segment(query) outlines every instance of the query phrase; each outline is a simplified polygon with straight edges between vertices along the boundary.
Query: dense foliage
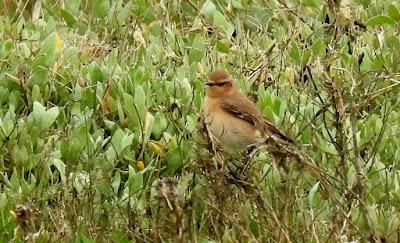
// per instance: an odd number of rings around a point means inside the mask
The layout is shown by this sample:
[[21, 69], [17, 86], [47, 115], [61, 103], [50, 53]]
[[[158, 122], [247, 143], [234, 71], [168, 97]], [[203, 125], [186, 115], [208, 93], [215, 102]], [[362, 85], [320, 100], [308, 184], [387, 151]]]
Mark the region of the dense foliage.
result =
[[[271, 0], [168, 0], [164, 1], [128, 0], [111, 1], [107, 0], [39, 0], [29, 1], [3, 0], [0, 6], [0, 241], [23, 240], [46, 242], [67, 241], [93, 242], [111, 240], [116, 242], [139, 241], [204, 242], [209, 241], [238, 242], [296, 242], [398, 241], [400, 232], [400, 176], [399, 129], [400, 37], [400, 4], [394, 0]], [[275, 163], [266, 150], [257, 151], [254, 156], [240, 155], [229, 158], [212, 151], [198, 121], [203, 99], [205, 74], [218, 68], [225, 68], [235, 77], [240, 88], [255, 101], [267, 117], [282, 128], [323, 171], [325, 185], [306, 169], [289, 159], [280, 164]], [[239, 176], [234, 172], [249, 163], [249, 171]]]

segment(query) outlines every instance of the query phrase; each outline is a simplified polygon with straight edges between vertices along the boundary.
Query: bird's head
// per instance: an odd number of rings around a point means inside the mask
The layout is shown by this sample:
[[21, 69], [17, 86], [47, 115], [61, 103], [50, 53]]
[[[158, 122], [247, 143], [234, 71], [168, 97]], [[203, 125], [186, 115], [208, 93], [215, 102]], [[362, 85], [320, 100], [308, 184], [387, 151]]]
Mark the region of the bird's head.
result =
[[208, 97], [215, 98], [222, 97], [226, 95], [227, 95], [234, 85], [234, 81], [232, 77], [229, 73], [224, 70], [219, 70], [209, 73], [207, 82], [205, 83], [207, 87], [206, 89], [206, 93]]

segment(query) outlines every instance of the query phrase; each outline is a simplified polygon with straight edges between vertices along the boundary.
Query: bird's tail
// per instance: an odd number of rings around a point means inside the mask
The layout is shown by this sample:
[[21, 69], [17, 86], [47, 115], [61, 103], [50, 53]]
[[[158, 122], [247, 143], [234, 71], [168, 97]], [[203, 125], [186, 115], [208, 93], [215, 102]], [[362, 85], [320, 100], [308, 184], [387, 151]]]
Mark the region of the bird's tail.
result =
[[285, 135], [271, 122], [268, 119], [264, 118], [264, 124], [266, 125], [266, 129], [265, 127], [264, 130], [274, 136], [287, 142], [291, 144], [294, 144], [294, 141], [290, 138]]

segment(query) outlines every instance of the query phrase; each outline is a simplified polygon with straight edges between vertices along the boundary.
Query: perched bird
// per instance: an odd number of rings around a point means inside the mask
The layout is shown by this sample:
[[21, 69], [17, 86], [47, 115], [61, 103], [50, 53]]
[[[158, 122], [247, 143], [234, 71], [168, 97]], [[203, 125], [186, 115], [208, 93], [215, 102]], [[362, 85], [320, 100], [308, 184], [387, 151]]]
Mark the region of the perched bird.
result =
[[286, 158], [290, 157], [296, 160], [301, 166], [305, 166], [310, 172], [314, 174], [326, 189], [329, 190], [329, 183], [324, 176], [324, 173], [308, 154], [302, 152], [292, 140], [286, 136], [272, 123], [266, 118], [263, 115], [256, 105], [237, 88], [234, 80], [230, 74], [223, 70], [218, 70], [209, 74], [206, 84], [206, 95], [203, 106], [203, 122], [208, 132], [213, 144], [215, 143], [226, 152], [230, 153], [241, 152], [252, 147], [267, 147], [267, 148], [279, 164]]
[[203, 117], [205, 125], [211, 136], [223, 150], [230, 153], [243, 151], [254, 145], [260, 145], [265, 143], [272, 139], [274, 141], [280, 141], [284, 143], [294, 143], [291, 139], [282, 134], [278, 128], [266, 118], [263, 115], [256, 105], [237, 88], [234, 80], [231, 75], [224, 70], [218, 70], [209, 74], [206, 84], [206, 95], [203, 108]]

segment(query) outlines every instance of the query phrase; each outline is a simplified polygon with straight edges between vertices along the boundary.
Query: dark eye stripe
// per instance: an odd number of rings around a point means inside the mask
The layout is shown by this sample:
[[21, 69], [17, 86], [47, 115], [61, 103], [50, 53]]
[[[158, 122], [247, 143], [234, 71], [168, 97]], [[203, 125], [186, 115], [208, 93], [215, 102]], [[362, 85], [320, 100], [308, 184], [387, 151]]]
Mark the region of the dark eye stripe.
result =
[[221, 87], [230, 82], [228, 81], [225, 82], [215, 83], [208, 82], [210, 83], [206, 83], [206, 85], [211, 86], [217, 86]]
[[217, 83], [213, 84], [220, 87], [223, 86], [229, 82], [222, 82], [221, 83]]

